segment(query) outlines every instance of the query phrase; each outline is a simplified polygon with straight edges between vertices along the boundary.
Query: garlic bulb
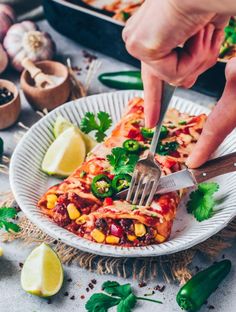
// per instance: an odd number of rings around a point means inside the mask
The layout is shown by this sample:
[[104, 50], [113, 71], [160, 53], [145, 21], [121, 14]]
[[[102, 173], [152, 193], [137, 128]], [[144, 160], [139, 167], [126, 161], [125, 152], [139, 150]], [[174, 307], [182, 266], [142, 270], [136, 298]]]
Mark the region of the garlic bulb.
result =
[[12, 66], [18, 71], [22, 71], [23, 69], [21, 62], [23, 59], [28, 58], [33, 62], [43, 60], [49, 60], [53, 58], [55, 51], [55, 44], [49, 34], [39, 31], [35, 23], [28, 21], [23, 21], [23, 22], [15, 24], [9, 29], [7, 34], [4, 40], [4, 46], [10, 58]]
[[15, 14], [12, 8], [8, 5], [4, 4], [0, 4], [0, 42], [2, 42], [8, 30], [15, 21]]
[[0, 74], [5, 71], [6, 68], [8, 64], [8, 57], [6, 51], [4, 50], [2, 45], [0, 43]]

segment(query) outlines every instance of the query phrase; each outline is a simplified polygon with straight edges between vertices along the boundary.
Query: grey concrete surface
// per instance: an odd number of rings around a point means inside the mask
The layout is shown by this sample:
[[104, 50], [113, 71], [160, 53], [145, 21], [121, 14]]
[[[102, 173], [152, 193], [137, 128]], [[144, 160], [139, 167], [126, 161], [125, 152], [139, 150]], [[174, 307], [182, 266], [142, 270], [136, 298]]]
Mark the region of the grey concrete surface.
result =
[[[139, 295], [150, 292], [149, 288], [153, 288], [157, 283], [162, 285], [163, 281], [154, 281], [150, 283], [144, 288], [139, 288], [136, 281], [130, 279], [126, 280], [113, 276], [101, 276], [84, 270], [74, 265], [68, 266], [64, 266], [65, 274], [65, 281], [62, 289], [59, 294], [54, 297], [50, 304], [47, 300], [35, 297], [24, 292], [20, 285], [20, 268], [19, 263], [23, 263], [33, 246], [25, 246], [21, 241], [16, 241], [6, 244], [0, 244], [4, 249], [4, 257], [0, 258], [0, 312], [85, 312], [85, 303], [89, 297], [94, 292], [87, 293], [85, 289], [89, 281], [94, 278], [98, 281], [94, 291], [99, 291], [102, 283], [107, 280], [115, 280], [122, 283], [130, 282]], [[224, 251], [224, 256], [232, 260], [233, 266], [232, 270], [230, 274], [210, 298], [207, 305], [202, 308], [200, 312], [205, 312], [209, 311], [209, 305], [214, 305], [214, 312], [232, 312], [236, 311], [236, 276], [235, 272], [236, 258], [236, 245], [234, 240], [230, 249]], [[57, 43], [58, 49], [58, 54], [61, 60], [65, 60], [67, 56], [71, 57], [74, 66], [83, 67], [81, 79], [86, 75], [86, 65], [82, 56], [82, 47], [56, 33], [45, 21], [40, 23], [41, 28], [50, 32]], [[176, 294], [179, 288], [178, 284], [172, 284], [167, 286], [165, 291], [161, 294], [157, 293], [150, 298], [163, 300], [163, 305], [153, 304], [155, 303], [140, 302], [134, 311], [140, 312], [146, 310], [153, 312], [178, 312], [180, 310], [175, 301]], [[7, 155], [11, 155], [17, 142], [15, 136], [16, 132], [21, 129], [16, 124], [14, 127], [0, 132], [0, 136], [5, 140], [5, 151]], [[131, 67], [100, 54], [95, 53], [102, 62], [99, 72], [130, 69]], [[34, 112], [21, 94], [22, 102], [22, 110], [20, 119], [25, 125], [30, 126], [39, 119], [39, 116]], [[203, 105], [213, 104], [216, 100], [193, 91], [179, 90], [178, 92], [179, 96], [192, 100]], [[195, 258], [192, 267], [204, 268], [215, 260], [221, 259], [222, 253], [217, 258], [211, 260], [201, 255]], [[94, 79], [88, 92], [92, 94], [106, 91], [110, 91]], [[9, 189], [8, 177], [0, 174], [0, 189], [3, 191]], [[18, 78], [16, 73], [7, 73], [4, 77], [17, 81]], [[64, 296], [65, 291], [69, 293], [69, 296]], [[80, 299], [81, 295], [85, 295], [85, 299]], [[69, 298], [74, 295], [74, 300]], [[71, 277], [72, 281], [68, 282]]]

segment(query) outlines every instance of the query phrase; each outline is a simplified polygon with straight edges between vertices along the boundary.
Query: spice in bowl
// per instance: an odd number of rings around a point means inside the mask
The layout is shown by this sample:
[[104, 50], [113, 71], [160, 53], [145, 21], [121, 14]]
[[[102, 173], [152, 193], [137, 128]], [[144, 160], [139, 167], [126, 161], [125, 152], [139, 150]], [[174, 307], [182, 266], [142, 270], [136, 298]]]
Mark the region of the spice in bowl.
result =
[[14, 94], [5, 87], [0, 87], [0, 105], [2, 105], [6, 104], [12, 100], [13, 100], [14, 96]]

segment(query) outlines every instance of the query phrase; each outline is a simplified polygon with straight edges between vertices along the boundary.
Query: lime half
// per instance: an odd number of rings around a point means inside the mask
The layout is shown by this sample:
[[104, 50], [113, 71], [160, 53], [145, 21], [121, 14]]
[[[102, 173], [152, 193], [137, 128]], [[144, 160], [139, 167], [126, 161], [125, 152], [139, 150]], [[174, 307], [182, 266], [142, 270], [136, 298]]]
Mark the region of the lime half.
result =
[[69, 128], [73, 127], [79, 132], [83, 139], [85, 143], [86, 149], [86, 153], [90, 152], [97, 144], [97, 143], [93, 138], [88, 135], [84, 133], [76, 126], [71, 123], [66, 119], [60, 115], [59, 115], [56, 120], [54, 126], [53, 131], [55, 138], [56, 138]]
[[28, 257], [25, 262], [21, 272], [21, 284], [23, 289], [27, 292], [34, 295], [42, 297], [47, 297], [55, 295], [61, 288], [63, 281], [63, 269], [60, 261], [57, 255], [49, 246], [43, 243], [33, 250]]
[[51, 145], [47, 151], [42, 163], [42, 170], [46, 173], [52, 175], [56, 175], [60, 176], [65, 177], [69, 176], [76, 168], [82, 164], [85, 158], [86, 154], [86, 149], [84, 141], [79, 131], [75, 127], [70, 127], [59, 135], [55, 141]]

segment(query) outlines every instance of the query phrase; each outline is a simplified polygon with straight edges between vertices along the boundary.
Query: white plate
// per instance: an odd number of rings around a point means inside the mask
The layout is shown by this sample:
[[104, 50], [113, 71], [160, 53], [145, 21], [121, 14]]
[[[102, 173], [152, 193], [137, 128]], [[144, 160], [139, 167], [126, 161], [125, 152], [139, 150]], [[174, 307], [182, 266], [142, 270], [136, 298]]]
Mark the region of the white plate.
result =
[[[67, 244], [84, 251], [102, 255], [118, 257], [142, 257], [164, 255], [180, 251], [191, 247], [205, 240], [226, 226], [236, 214], [236, 174], [230, 174], [213, 179], [220, 184], [220, 192], [216, 195], [220, 198], [225, 197], [223, 203], [217, 207], [217, 211], [212, 218], [200, 223], [196, 221], [191, 215], [187, 214], [184, 203], [179, 207], [170, 239], [165, 243], [158, 245], [153, 245], [142, 247], [132, 247], [128, 248], [95, 243], [79, 237], [72, 233], [60, 227], [41, 212], [36, 206], [38, 200], [43, 193], [47, 190], [50, 185], [55, 184], [56, 180], [50, 177], [40, 171], [41, 163], [46, 151], [53, 140], [52, 128], [56, 118], [60, 114], [71, 121], [72, 123], [79, 124], [81, 119], [87, 111], [95, 112], [102, 111], [108, 112], [111, 116], [113, 121], [113, 126], [121, 118], [123, 109], [130, 99], [136, 96], [142, 96], [142, 92], [132, 91], [123, 91], [119, 92], [96, 95], [70, 102], [56, 109], [43, 118], [31, 128], [17, 146], [12, 158], [10, 168], [10, 181], [12, 190], [19, 205], [29, 219], [45, 232], [56, 239], [60, 239]], [[185, 100], [175, 97], [172, 102], [172, 106], [184, 112], [195, 115], [202, 113], [209, 113], [208, 109]], [[216, 156], [228, 153], [235, 151], [236, 145], [236, 134], [232, 133], [225, 141], [217, 151]]]

